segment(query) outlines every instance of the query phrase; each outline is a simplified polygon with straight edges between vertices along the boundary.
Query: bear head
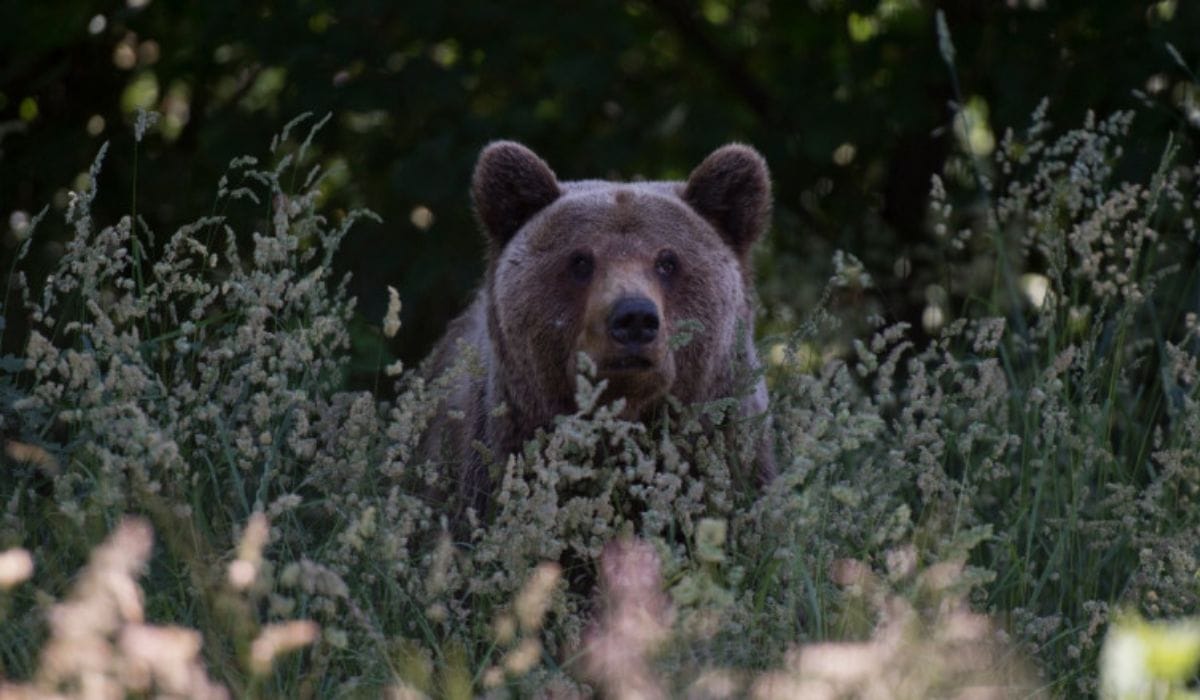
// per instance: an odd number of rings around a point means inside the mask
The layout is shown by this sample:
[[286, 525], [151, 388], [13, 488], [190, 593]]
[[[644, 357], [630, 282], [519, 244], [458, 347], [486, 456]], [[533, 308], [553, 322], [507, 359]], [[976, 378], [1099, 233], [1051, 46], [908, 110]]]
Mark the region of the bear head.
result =
[[[749, 255], [769, 221], [771, 206], [770, 178], [764, 159], [747, 145], [728, 145], [713, 152], [682, 182], [559, 181], [549, 166], [532, 151], [515, 142], [495, 142], [483, 149], [472, 179], [472, 201], [488, 241], [489, 259], [486, 287], [488, 333], [498, 356], [502, 396], [521, 414], [521, 421], [544, 424], [558, 414], [573, 411], [578, 352], [586, 353], [596, 365], [599, 378], [607, 381], [606, 399], [626, 398], [625, 417], [636, 418], [669, 392], [686, 403], [726, 395], [732, 390], [735, 356], [746, 348], [752, 356]], [[677, 335], [687, 332], [691, 341], [681, 344]]]

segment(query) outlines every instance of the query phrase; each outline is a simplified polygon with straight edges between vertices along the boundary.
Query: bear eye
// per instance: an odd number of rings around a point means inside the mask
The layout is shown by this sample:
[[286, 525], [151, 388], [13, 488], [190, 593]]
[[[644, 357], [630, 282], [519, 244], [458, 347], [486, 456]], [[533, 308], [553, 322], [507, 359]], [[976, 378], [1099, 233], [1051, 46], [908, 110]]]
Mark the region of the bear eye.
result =
[[594, 262], [591, 254], [580, 252], [572, 254], [568, 263], [568, 271], [572, 278], [579, 282], [586, 281], [591, 277], [594, 267]]
[[663, 251], [658, 256], [655, 263], [655, 271], [662, 277], [668, 279], [674, 276], [677, 270], [679, 265], [677, 256], [671, 251]]

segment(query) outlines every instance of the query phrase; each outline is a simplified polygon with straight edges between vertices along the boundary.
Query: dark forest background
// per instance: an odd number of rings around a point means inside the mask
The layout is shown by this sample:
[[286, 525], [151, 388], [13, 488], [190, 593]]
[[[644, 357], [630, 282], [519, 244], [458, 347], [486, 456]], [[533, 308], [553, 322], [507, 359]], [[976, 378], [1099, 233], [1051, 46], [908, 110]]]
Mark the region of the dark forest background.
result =
[[[520, 139], [546, 158], [561, 178], [680, 179], [712, 149], [731, 140], [751, 143], [767, 157], [776, 183], [774, 230], [758, 258], [765, 333], [792, 329], [830, 275], [830, 254], [840, 248], [862, 259], [876, 282], [875, 301], [887, 316], [919, 322], [939, 252], [925, 219], [930, 176], [966, 153], [985, 158], [1009, 126], [1021, 130], [1043, 97], [1050, 98], [1049, 119], [1063, 129], [1081, 124], [1087, 111], [1140, 108], [1123, 168], [1146, 171], [1156, 166], [1169, 133], [1194, 131], [1200, 123], [1200, 89], [1191, 68], [1200, 65], [1200, 6], [1182, 2], [1055, 2], [1051, 0], [869, 1], [811, 0], [444, 3], [219, 0], [5, 2], [0, 5], [0, 256], [7, 271], [26, 218], [50, 203], [51, 213], [33, 245], [31, 269], [47, 269], [68, 234], [60, 213], [103, 141], [111, 141], [96, 206], [97, 219], [114, 223], [134, 207], [161, 236], [212, 209], [217, 181], [232, 157], [265, 154], [272, 135], [300, 112], [334, 115], [316, 140], [317, 159], [336, 173], [325, 186], [330, 211], [370, 207], [385, 221], [358, 225], [343, 246], [339, 265], [352, 272], [362, 320], [356, 345], [370, 345], [368, 325], [378, 325], [390, 283], [404, 299], [404, 330], [387, 351], [411, 361], [421, 357], [470, 296], [482, 270], [482, 242], [472, 219], [467, 184], [478, 149], [494, 138]], [[131, 127], [138, 107], [163, 113], [161, 124], [136, 150]], [[934, 12], [943, 10], [956, 50], [953, 74], [940, 53]], [[955, 128], [956, 104], [970, 117]]]

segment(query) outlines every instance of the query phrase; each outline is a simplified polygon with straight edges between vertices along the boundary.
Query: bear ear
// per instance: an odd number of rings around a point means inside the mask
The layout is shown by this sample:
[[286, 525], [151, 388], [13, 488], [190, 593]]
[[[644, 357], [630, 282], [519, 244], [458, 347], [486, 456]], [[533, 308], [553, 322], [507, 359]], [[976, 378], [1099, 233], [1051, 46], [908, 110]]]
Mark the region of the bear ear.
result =
[[771, 212], [771, 188], [769, 172], [765, 161], [757, 151], [747, 145], [731, 144], [717, 149], [692, 171], [685, 186], [683, 197], [686, 202], [711, 223], [740, 258], [744, 260], [750, 249], [767, 226]]
[[495, 252], [499, 251], [528, 220], [559, 197], [560, 191], [555, 174], [543, 160], [523, 145], [510, 141], [497, 141], [486, 146], [479, 156], [472, 179], [472, 198], [476, 213], [486, 232]]

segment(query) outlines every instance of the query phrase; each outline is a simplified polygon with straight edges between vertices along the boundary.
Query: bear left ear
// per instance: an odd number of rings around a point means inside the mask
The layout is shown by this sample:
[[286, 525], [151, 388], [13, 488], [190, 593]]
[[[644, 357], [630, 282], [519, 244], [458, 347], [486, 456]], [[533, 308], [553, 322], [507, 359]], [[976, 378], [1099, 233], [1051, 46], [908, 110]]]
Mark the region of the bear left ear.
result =
[[692, 171], [687, 181], [683, 195], [684, 200], [713, 225], [739, 258], [744, 260], [755, 241], [761, 236], [769, 221], [772, 206], [770, 178], [766, 162], [758, 152], [749, 146], [730, 144], [717, 149]]
[[472, 197], [477, 216], [485, 229], [493, 250], [498, 253], [528, 220], [559, 197], [560, 189], [555, 175], [548, 165], [532, 151], [519, 143], [508, 141], [498, 141], [490, 144], [481, 151], [472, 179]]

